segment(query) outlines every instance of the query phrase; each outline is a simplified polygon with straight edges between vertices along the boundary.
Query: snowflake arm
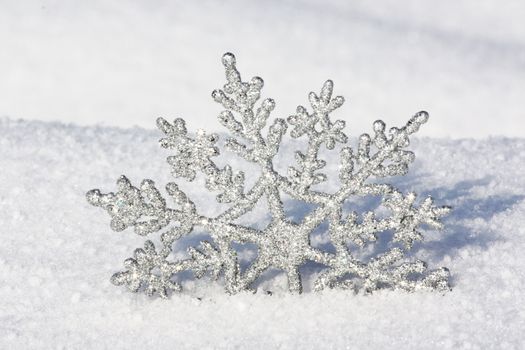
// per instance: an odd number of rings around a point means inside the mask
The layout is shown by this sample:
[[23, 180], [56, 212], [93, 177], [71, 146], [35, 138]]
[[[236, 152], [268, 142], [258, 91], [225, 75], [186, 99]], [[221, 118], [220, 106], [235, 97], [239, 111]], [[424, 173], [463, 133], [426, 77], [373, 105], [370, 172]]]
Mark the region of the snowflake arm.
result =
[[[409, 136], [419, 130], [420, 126], [428, 121], [428, 112], [421, 111], [412, 117], [403, 128], [398, 128], [393, 127], [389, 130], [388, 135], [384, 132], [386, 127], [384, 122], [379, 120], [373, 123], [375, 134], [373, 138], [366, 134], [362, 134], [359, 140], [358, 152], [354, 155], [351, 149], [345, 148], [341, 151], [342, 163], [345, 173], [340, 174], [340, 178], [344, 181], [344, 185], [337, 195], [340, 197], [344, 197], [355, 191], [356, 185], [360, 185], [371, 176], [384, 177], [390, 176], [405, 175], [408, 170], [408, 165], [415, 160], [413, 152], [403, 150], [410, 145]], [[371, 154], [371, 146], [375, 146], [378, 150], [373, 154]], [[356, 163], [360, 166], [359, 169], [354, 169]], [[392, 162], [387, 165], [383, 164], [388, 161]], [[351, 170], [355, 170], [354, 174]]]
[[283, 190], [295, 197], [303, 199], [307, 193], [314, 201], [324, 202], [325, 197], [316, 193], [310, 193], [310, 187], [328, 180], [326, 174], [316, 172], [325, 167], [326, 161], [318, 158], [318, 154], [323, 144], [330, 150], [334, 149], [336, 142], [345, 143], [349, 140], [343, 132], [346, 123], [342, 120], [337, 120], [333, 122], [329, 119], [329, 114], [343, 105], [344, 101], [344, 97], [338, 96], [332, 99], [333, 89], [333, 82], [329, 80], [324, 83], [319, 96], [312, 91], [309, 95], [309, 99], [313, 112], [309, 114], [304, 106], [297, 106], [296, 114], [288, 117], [288, 123], [294, 126], [291, 132], [291, 137], [298, 138], [304, 136], [308, 137], [308, 144], [306, 152], [297, 151], [295, 156], [299, 167], [289, 167], [287, 181], [281, 181]]
[[[157, 252], [153, 243], [149, 240], [144, 243], [144, 249], [140, 248], [136, 249], [134, 253], [134, 258], [127, 259], [124, 263], [126, 270], [116, 273], [111, 277], [111, 282], [116, 285], [126, 285], [131, 292], [138, 292], [142, 287], [147, 295], [151, 296], [156, 293], [163, 298], [167, 297], [169, 291], [179, 291], [183, 288], [177, 283], [171, 281], [171, 277], [175, 273], [185, 269], [186, 262], [173, 263], [167, 262], [166, 258], [171, 252], [170, 248], [164, 247], [161, 251]], [[156, 267], [159, 273], [152, 272]]]
[[97, 189], [89, 191], [86, 196], [89, 203], [102, 208], [106, 210], [111, 217], [111, 228], [115, 231], [121, 231], [131, 226], [133, 226], [136, 233], [140, 235], [146, 235], [160, 230], [168, 225], [171, 220], [179, 220], [186, 214], [181, 210], [174, 210], [166, 207], [166, 203], [155, 186], [153, 181], [149, 180], [143, 180], [139, 188], [132, 186], [130, 182], [125, 176], [121, 176], [117, 182], [118, 191], [114, 193], [103, 194]]
[[[276, 118], [270, 127], [266, 138], [264, 138], [261, 131], [266, 125], [269, 117], [275, 106], [274, 100], [269, 98], [262, 101], [259, 107], [254, 107], [259, 99], [264, 83], [261, 77], [254, 77], [248, 82], [243, 82], [240, 74], [236, 67], [236, 60], [234, 54], [226, 53], [222, 59], [226, 74], [227, 82], [222, 89], [213, 90], [212, 98], [226, 109], [219, 114], [219, 122], [223, 125], [235, 136], [245, 139], [252, 147], [248, 146], [235, 138], [227, 139], [226, 148], [248, 161], [258, 163], [263, 166], [274, 157], [278, 150], [282, 137], [286, 131], [287, 125], [283, 119]], [[240, 115], [240, 121], [234, 115]]]
[[393, 212], [390, 217], [379, 220], [375, 218], [374, 212], [365, 212], [359, 222], [357, 213], [351, 212], [343, 221], [340, 209], [330, 213], [330, 237], [336, 249], [336, 254], [328, 264], [330, 268], [319, 277], [315, 284], [315, 289], [320, 290], [327, 287], [344, 286], [353, 285], [350, 280], [343, 280], [344, 276], [351, 275], [354, 280], [358, 277], [362, 282], [365, 290], [372, 291], [384, 285], [411, 291], [425, 287], [443, 289], [449, 279], [448, 270], [442, 269], [432, 271], [423, 278], [418, 280], [410, 279], [415, 274], [423, 275], [426, 270], [426, 264], [420, 261], [399, 263], [405, 256], [406, 251], [397, 247], [393, 248], [386, 253], [373, 259], [367, 264], [361, 263], [354, 259], [348, 248], [349, 243], [362, 247], [377, 240], [378, 235], [389, 230], [394, 231], [393, 242], [401, 242], [406, 250], [410, 249], [414, 241], [422, 240], [423, 236], [418, 230], [419, 226], [425, 224], [438, 229], [442, 227], [440, 219], [451, 210], [447, 207], [435, 207], [431, 198], [426, 198], [418, 208], [414, 205], [416, 197], [412, 192], [405, 196], [396, 191], [384, 199], [383, 204]]
[[195, 138], [188, 137], [184, 120], [178, 118], [171, 124], [162, 118], [158, 118], [157, 123], [158, 127], [167, 136], [160, 140], [161, 147], [175, 151], [175, 153], [167, 158], [167, 162], [172, 166], [172, 173], [176, 178], [181, 177], [185, 178], [189, 181], [193, 181], [198, 171], [204, 173], [206, 177], [206, 187], [211, 191], [218, 191], [222, 192], [216, 198], [219, 203], [229, 203], [244, 198], [244, 182], [245, 176], [243, 172], [234, 172], [230, 166], [226, 166], [220, 170], [210, 158], [220, 155], [219, 149], [215, 145], [219, 138], [217, 134], [206, 134], [203, 130], [199, 130]]

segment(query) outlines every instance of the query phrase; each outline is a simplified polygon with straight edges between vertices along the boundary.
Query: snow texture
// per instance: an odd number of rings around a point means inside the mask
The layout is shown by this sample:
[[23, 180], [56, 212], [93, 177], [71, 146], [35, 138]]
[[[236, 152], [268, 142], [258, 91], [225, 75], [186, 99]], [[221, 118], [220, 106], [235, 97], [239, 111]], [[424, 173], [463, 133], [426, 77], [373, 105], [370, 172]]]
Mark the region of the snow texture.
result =
[[[171, 181], [163, 155], [156, 143], [160, 132], [137, 128], [83, 127], [58, 123], [18, 121], [0, 118], [0, 222], [2, 243], [0, 251], [0, 348], [153, 348], [157, 349], [208, 348], [360, 349], [364, 348], [443, 349], [522, 349], [525, 324], [525, 268], [525, 178], [523, 174], [525, 159], [525, 139], [509, 138], [461, 139], [413, 138], [411, 148], [417, 155], [408, 176], [395, 179], [395, 186], [404, 191], [414, 191], [423, 196], [430, 194], [440, 203], [451, 205], [455, 208], [444, 220], [445, 230], [413, 245], [415, 254], [433, 266], [448, 266], [452, 273], [452, 291], [443, 294], [422, 292], [412, 293], [385, 290], [366, 295], [334, 290], [313, 293], [308, 285], [320, 268], [312, 263], [302, 270], [306, 285], [303, 295], [286, 294], [286, 276], [272, 270], [257, 283], [258, 292], [227, 295], [220, 286], [205, 280], [194, 280], [191, 274], [184, 276], [185, 293], [173, 295], [169, 302], [141, 294], [132, 294], [111, 285], [108, 278], [133, 249], [143, 244], [143, 238], [128, 232], [112, 232], [107, 229], [107, 218], [92, 208], [84, 199], [86, 190], [94, 187], [113, 188], [114, 175], [125, 172], [134, 183], [152, 173], [160, 184]], [[222, 209], [205, 190], [201, 178], [183, 188], [194, 195], [193, 200], [211, 216]], [[174, 249], [184, 258], [185, 248], [207, 237], [203, 232], [178, 243]], [[290, 141], [283, 144], [280, 164], [290, 164], [297, 145]], [[299, 217], [312, 208], [284, 199], [290, 216]], [[264, 224], [267, 219], [265, 206], [261, 206], [249, 221]], [[246, 171], [248, 181], [256, 169], [240, 161], [231, 165]], [[312, 236], [312, 243], [321, 247], [327, 239], [320, 233]], [[242, 247], [246, 260], [252, 257], [253, 247]], [[357, 204], [365, 208], [375, 205], [366, 200]], [[329, 167], [337, 162], [330, 162], [325, 172], [336, 172]], [[432, 115], [426, 127], [432, 129]]]

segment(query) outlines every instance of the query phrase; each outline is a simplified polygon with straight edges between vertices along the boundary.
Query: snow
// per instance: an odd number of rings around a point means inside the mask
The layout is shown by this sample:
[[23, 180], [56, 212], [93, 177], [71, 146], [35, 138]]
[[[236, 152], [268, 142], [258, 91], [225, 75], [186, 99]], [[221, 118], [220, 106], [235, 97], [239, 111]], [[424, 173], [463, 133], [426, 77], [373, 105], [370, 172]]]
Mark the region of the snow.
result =
[[136, 125], [148, 128], [157, 116], [182, 116], [191, 120], [191, 128], [204, 127], [218, 129], [215, 106], [204, 102], [222, 79], [221, 55], [227, 51], [236, 53], [241, 71], [248, 77], [259, 73], [266, 81], [265, 95], [277, 99], [277, 114], [287, 117], [312, 89], [319, 89], [326, 79], [333, 78], [337, 93], [344, 95], [352, 105], [344, 110], [354, 131], [367, 128], [369, 116], [384, 118], [389, 122], [399, 124], [419, 109], [429, 110], [434, 116], [433, 129], [422, 131], [425, 136], [480, 137], [495, 135], [525, 137], [523, 125], [525, 78], [525, 1], [465, 0], [418, 1], [414, 0], [351, 1], [333, 0], [319, 2], [310, 0], [249, 2], [243, 1], [107, 1], [5, 0], [0, 2], [0, 116], [18, 118], [81, 123], [88, 126], [97, 123], [125, 127]]
[[[446, 229], [442, 232], [428, 232], [428, 241], [415, 246], [415, 254], [433, 266], [448, 266], [452, 273], [453, 291], [446, 293], [382, 291], [371, 295], [359, 295], [333, 290], [317, 294], [309, 291], [301, 295], [289, 295], [284, 290], [285, 277], [274, 272], [262, 279], [257, 294], [225, 295], [218, 282], [186, 280], [187, 291], [165, 300], [132, 294], [109, 283], [109, 278], [144, 240], [128, 230], [120, 233], [110, 232], [108, 217], [104, 212], [87, 204], [84, 195], [87, 190], [97, 187], [107, 191], [115, 189], [114, 181], [123, 172], [134, 182], [150, 177], [161, 187], [170, 180], [165, 152], [156, 144], [161, 132], [138, 128], [120, 128], [19, 120], [0, 118], [0, 221], [1, 225], [0, 272], [0, 348], [112, 348], [116, 349], [145, 348], [163, 349], [204, 348], [360, 349], [365, 348], [442, 349], [522, 349], [525, 326], [525, 268], [525, 178], [522, 171], [525, 158], [525, 139], [498, 137], [475, 139], [415, 138], [410, 146], [417, 158], [408, 177], [395, 179], [395, 184], [404, 191], [413, 190], [422, 195], [433, 194], [438, 205], [453, 205], [454, 212], [445, 219]], [[212, 211], [217, 209], [212, 197], [203, 190], [202, 181], [185, 187], [200, 207]], [[288, 142], [283, 145], [281, 161], [286, 163], [291, 157], [296, 144]], [[424, 129], [433, 129], [435, 125], [432, 117]], [[182, 253], [184, 246], [196, 242], [187, 241], [176, 248]], [[255, 218], [264, 219], [263, 211], [255, 213]]]

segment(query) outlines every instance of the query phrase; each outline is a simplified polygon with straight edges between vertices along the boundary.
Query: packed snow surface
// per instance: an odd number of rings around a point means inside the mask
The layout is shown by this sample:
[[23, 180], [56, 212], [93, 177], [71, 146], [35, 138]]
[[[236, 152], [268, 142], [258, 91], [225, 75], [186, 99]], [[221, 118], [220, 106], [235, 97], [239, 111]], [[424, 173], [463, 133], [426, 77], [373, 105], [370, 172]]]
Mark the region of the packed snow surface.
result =
[[[414, 255], [428, 261], [431, 267], [448, 266], [452, 273], [452, 291], [446, 293], [382, 291], [367, 295], [335, 290], [314, 293], [307, 289], [303, 295], [291, 295], [285, 292], [286, 277], [274, 270], [257, 283], [257, 294], [226, 295], [219, 283], [205, 279], [196, 281], [189, 276], [183, 283], [187, 290], [166, 300], [131, 293], [110, 284], [109, 278], [144, 240], [128, 230], [118, 233], [111, 231], [106, 213], [87, 204], [84, 192], [95, 187], [107, 192], [115, 189], [114, 181], [124, 172], [135, 184], [143, 178], [152, 178], [161, 187], [171, 180], [164, 158], [168, 155], [156, 144], [161, 132], [137, 128], [84, 127], [57, 123], [17, 121], [12, 119], [0, 119], [0, 236], [0, 348], [102, 348], [123, 349], [240, 348], [369, 349], [383, 348], [418, 349], [523, 349], [525, 325], [525, 181], [525, 139], [511, 138], [459, 139], [414, 138], [411, 147], [417, 157], [408, 176], [392, 180], [400, 189], [434, 196], [438, 205], [451, 205], [455, 209], [444, 221], [447, 227], [443, 232], [427, 231], [428, 240], [414, 247]], [[202, 210], [212, 212], [218, 208], [212, 196], [203, 189], [202, 178], [184, 187]], [[283, 144], [279, 161], [282, 167], [287, 166], [297, 145], [289, 140]], [[299, 203], [288, 203], [296, 216], [306, 209]], [[266, 213], [262, 210], [254, 212], [255, 224], [264, 222]], [[185, 246], [195, 242], [185, 241], [174, 249], [184, 255]], [[222, 160], [230, 162], [231, 154], [223, 153]], [[432, 118], [424, 128], [432, 128]]]

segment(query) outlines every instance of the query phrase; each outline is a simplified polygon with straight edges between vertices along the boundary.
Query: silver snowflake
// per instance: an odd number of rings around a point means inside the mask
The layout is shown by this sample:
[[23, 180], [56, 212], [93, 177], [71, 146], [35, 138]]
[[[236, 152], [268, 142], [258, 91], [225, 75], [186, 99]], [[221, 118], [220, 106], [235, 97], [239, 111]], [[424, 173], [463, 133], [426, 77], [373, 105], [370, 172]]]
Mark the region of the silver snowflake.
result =
[[[314, 282], [314, 290], [339, 287], [370, 291], [385, 287], [412, 291], [420, 289], [447, 290], [449, 273], [446, 267], [429, 272], [424, 261], [410, 261], [405, 254], [415, 242], [424, 239], [419, 227], [426, 225], [437, 229], [441, 228], [440, 218], [449, 212], [449, 207], [435, 207], [431, 198], [427, 198], [417, 205], [415, 193], [403, 194], [391, 185], [374, 183], [370, 179], [406, 175], [409, 164], [414, 161], [414, 154], [406, 149], [409, 144], [409, 136], [417, 131], [428, 119], [427, 112], [419, 112], [400, 128], [391, 128], [387, 133], [384, 121], [376, 121], [373, 125], [374, 135], [362, 134], [356, 149], [344, 145], [340, 152], [340, 188], [331, 194], [316, 190], [315, 186], [327, 180], [328, 176], [320, 171], [326, 166], [326, 161], [318, 157], [322, 147], [332, 151], [337, 143], [346, 144], [349, 138], [344, 134], [345, 121], [331, 119], [329, 114], [343, 105], [344, 97], [333, 97], [333, 83], [328, 79], [319, 93], [309, 93], [310, 110], [301, 106], [287, 120], [276, 118], [264, 132], [275, 103], [271, 98], [258, 103], [264, 81], [256, 76], [248, 82], [242, 82], [233, 53], [226, 53], [222, 58], [227, 81], [223, 88], [212, 93], [213, 99], [224, 107], [218, 118], [231, 134], [225, 143], [226, 149], [249, 162], [257, 164], [260, 174], [252, 187], [246, 190], [244, 173], [229, 166], [219, 168], [212, 159], [221, 153], [217, 147], [218, 135], [199, 131], [194, 137], [188, 133], [183, 119], [176, 119], [171, 123], [161, 118], [157, 120], [158, 127], [166, 136], [160, 140], [161, 146], [173, 152], [167, 159], [174, 177], [194, 181], [198, 172], [204, 175], [207, 190], [218, 192], [217, 202], [229, 204], [229, 208], [216, 217], [206, 217], [198, 213], [196, 206], [175, 183], [169, 183], [165, 188], [176, 204], [176, 208], [170, 208], [152, 180], [145, 180], [135, 188], [125, 176], [119, 177], [117, 193], [102, 194], [97, 189], [87, 192], [88, 203], [105, 209], [111, 217], [111, 228], [118, 232], [132, 226], [139, 236], [161, 231], [162, 248], [158, 251], [150, 240], [124, 263], [126, 269], [113, 275], [112, 282], [117, 285], [126, 285], [129, 289], [167, 297], [170, 291], [180, 291], [183, 287], [174, 281], [174, 276], [183, 271], [192, 271], [198, 279], [209, 272], [216, 280], [223, 276], [227, 293], [250, 290], [259, 276], [269, 268], [278, 268], [287, 274], [289, 291], [300, 293], [303, 288], [299, 268], [309, 260], [326, 266]], [[307, 138], [306, 150], [296, 152], [297, 164], [289, 167], [286, 176], [275, 170], [273, 161], [290, 124], [292, 138]], [[188, 248], [189, 258], [177, 261], [168, 261], [174, 242], [183, 236], [191, 234], [196, 226], [209, 233], [213, 242], [203, 241], [199, 247]], [[378, 217], [374, 211], [343, 215], [343, 204], [350, 196], [381, 196], [383, 209], [388, 210], [389, 216]], [[266, 199], [271, 221], [263, 231], [233, 223], [239, 218], [252, 210], [261, 199]], [[317, 207], [299, 222], [292, 221], [285, 213], [281, 198], [283, 193]], [[386, 251], [364, 261], [359, 260], [355, 250], [370, 247], [383, 234], [393, 237]], [[241, 271], [234, 243], [251, 243], [257, 246], [258, 254], [245, 271]], [[325, 251], [310, 245], [310, 235], [324, 222], [328, 222], [328, 232], [334, 251]]]

